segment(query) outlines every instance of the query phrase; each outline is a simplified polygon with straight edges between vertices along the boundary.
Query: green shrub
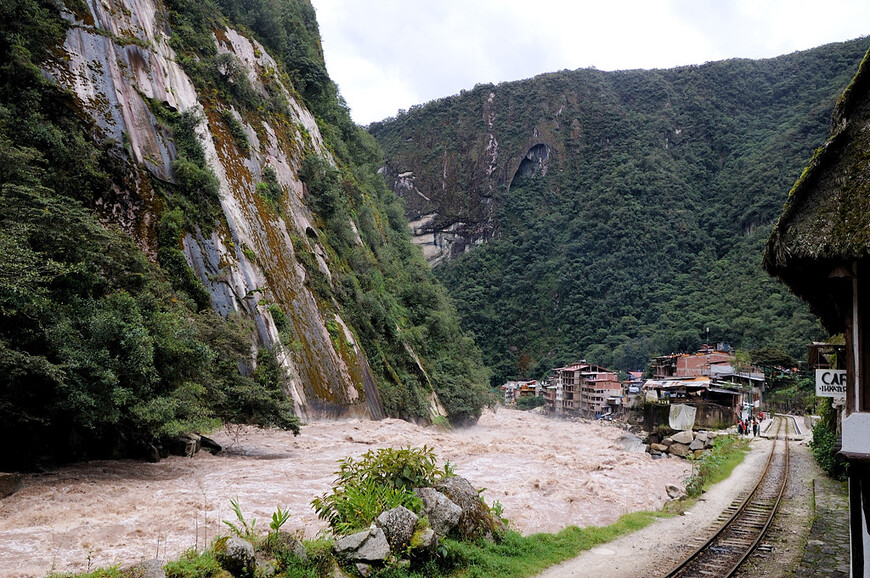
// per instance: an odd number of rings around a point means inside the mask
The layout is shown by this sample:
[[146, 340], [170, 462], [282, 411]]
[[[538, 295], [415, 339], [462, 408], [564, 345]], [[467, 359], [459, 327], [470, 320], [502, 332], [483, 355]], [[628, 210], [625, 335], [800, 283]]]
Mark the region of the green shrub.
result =
[[246, 157], [250, 155], [250, 145], [248, 137], [242, 125], [229, 109], [225, 109], [220, 112], [221, 117], [226, 125], [229, 132], [239, 149]]
[[441, 468], [437, 468], [434, 453], [430, 447], [414, 448], [409, 447], [402, 449], [385, 448], [367, 452], [358, 460], [349, 457], [339, 460], [340, 467], [332, 491], [313, 500], [312, 504], [319, 518], [327, 521], [335, 534], [344, 535], [369, 526], [380, 513], [400, 505], [419, 513], [423, 507], [420, 499], [413, 492], [413, 488], [431, 486], [444, 478], [454, 475], [448, 462]]
[[257, 192], [275, 206], [283, 194], [283, 189], [277, 180], [277, 175], [274, 169], [269, 166], [264, 166], [262, 173], [262, 180], [256, 187]]
[[207, 551], [200, 553], [193, 549], [186, 552], [179, 560], [167, 563], [163, 568], [166, 578], [209, 578], [218, 576], [225, 573], [211, 551]]
[[813, 429], [813, 438], [810, 445], [813, 454], [820, 467], [831, 477], [838, 480], [845, 480], [847, 473], [847, 464], [835, 461], [835, 453], [834, 449], [837, 437], [836, 432], [831, 430], [824, 422], [818, 422]]
[[529, 410], [546, 405], [546, 399], [543, 397], [531, 396], [522, 397], [516, 401], [516, 405], [517, 409], [524, 410]]

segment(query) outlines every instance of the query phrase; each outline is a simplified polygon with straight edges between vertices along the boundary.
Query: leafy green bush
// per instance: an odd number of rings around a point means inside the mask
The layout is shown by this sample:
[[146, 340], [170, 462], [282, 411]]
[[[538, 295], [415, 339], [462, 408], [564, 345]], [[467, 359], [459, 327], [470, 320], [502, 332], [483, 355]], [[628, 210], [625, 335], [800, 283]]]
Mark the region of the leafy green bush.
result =
[[837, 462], [835, 458], [835, 445], [837, 440], [836, 425], [836, 411], [833, 407], [829, 397], [820, 404], [819, 411], [820, 419], [813, 428], [813, 436], [810, 445], [814, 457], [821, 468], [833, 479], [846, 480], [848, 464]]
[[420, 499], [413, 492], [413, 488], [431, 486], [444, 478], [454, 475], [448, 462], [441, 468], [437, 467], [433, 450], [427, 447], [413, 448], [409, 447], [402, 449], [385, 448], [367, 452], [358, 460], [349, 457], [339, 460], [340, 467], [332, 491], [313, 500], [312, 504], [319, 518], [327, 521], [335, 534], [344, 535], [369, 526], [382, 512], [401, 505], [419, 513], [422, 507]]
[[517, 409], [524, 410], [529, 410], [546, 405], [546, 400], [544, 397], [532, 396], [521, 397], [521, 398], [517, 400], [516, 405]]

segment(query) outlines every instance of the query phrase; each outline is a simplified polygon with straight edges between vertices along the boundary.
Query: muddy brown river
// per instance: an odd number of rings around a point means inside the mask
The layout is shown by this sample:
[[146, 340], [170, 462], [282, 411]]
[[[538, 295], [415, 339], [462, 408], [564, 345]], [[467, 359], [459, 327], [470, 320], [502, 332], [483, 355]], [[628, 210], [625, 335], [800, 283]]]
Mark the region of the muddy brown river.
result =
[[607, 525], [626, 512], [660, 507], [667, 499], [665, 484], [682, 484], [689, 473], [689, 462], [676, 458], [653, 460], [647, 454], [623, 450], [617, 440], [625, 432], [612, 424], [570, 422], [504, 408], [484, 413], [476, 427], [452, 431], [421, 427], [401, 420], [322, 422], [307, 424], [297, 438], [286, 432], [246, 428], [235, 434], [220, 431], [211, 436], [226, 448], [216, 457], [202, 451], [193, 458], [172, 457], [156, 464], [127, 461], [95, 461], [62, 468], [51, 473], [25, 476], [23, 488], [0, 502], [0, 576], [43, 576], [50, 572], [83, 571], [117, 564], [126, 565], [149, 558], [174, 559], [190, 548], [200, 548], [228, 529], [220, 520], [235, 520], [229, 501], [237, 497], [247, 520], [257, 519], [256, 528], [266, 530], [275, 507], [289, 508], [292, 516], [285, 527], [313, 538], [324, 526], [310, 506], [311, 499], [330, 489], [339, 457], [358, 456], [373, 448], [429, 445], [442, 463], [446, 459], [477, 488], [485, 487], [484, 497], [489, 505], [498, 499], [514, 528], [523, 533], [554, 532], [570, 525]]

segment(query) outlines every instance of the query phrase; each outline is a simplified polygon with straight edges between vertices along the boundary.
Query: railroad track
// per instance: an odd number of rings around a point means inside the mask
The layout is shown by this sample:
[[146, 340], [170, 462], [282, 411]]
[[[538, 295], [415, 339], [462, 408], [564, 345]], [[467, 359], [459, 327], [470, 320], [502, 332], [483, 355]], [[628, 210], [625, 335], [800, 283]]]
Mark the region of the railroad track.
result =
[[689, 577], [731, 577], [763, 538], [775, 515], [788, 481], [789, 461], [788, 439], [789, 435], [789, 423], [787, 418], [777, 417], [776, 435], [764, 470], [756, 486], [740, 504], [732, 506], [723, 514], [724, 522], [712, 537], [686, 558], [664, 578]]

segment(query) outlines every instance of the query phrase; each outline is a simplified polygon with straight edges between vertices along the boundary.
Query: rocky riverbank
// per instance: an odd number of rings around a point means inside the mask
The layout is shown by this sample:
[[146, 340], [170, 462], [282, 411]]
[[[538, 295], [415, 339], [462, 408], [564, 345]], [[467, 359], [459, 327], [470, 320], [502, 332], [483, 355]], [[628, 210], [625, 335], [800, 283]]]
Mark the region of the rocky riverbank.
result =
[[331, 488], [340, 457], [358, 457], [372, 448], [429, 445], [441, 461], [450, 461], [456, 472], [484, 491], [486, 503], [500, 502], [516, 529], [524, 533], [557, 531], [565, 527], [609, 524], [628, 511], [658, 508], [667, 501], [666, 484], [683, 485], [689, 472], [688, 461], [674, 458], [652, 459], [649, 454], [624, 448], [624, 429], [610, 424], [555, 420], [530, 412], [501, 409], [485, 413], [475, 427], [452, 431], [424, 428], [400, 420], [323, 422], [308, 424], [298, 438], [280, 431], [243, 428], [235, 432], [220, 431], [211, 436], [225, 449], [215, 456], [201, 451], [192, 458], [172, 456], [158, 463], [100, 461], [69, 466], [47, 474], [23, 476], [19, 491], [0, 502], [0, 576], [42, 576], [50, 571], [65, 572], [155, 558], [172, 559], [191, 547], [201, 548], [227, 529], [220, 520], [233, 518], [229, 500], [237, 497], [247, 519], [258, 518], [262, 527], [278, 505], [292, 512], [285, 528], [312, 537], [325, 526], [310, 507], [310, 500]]

